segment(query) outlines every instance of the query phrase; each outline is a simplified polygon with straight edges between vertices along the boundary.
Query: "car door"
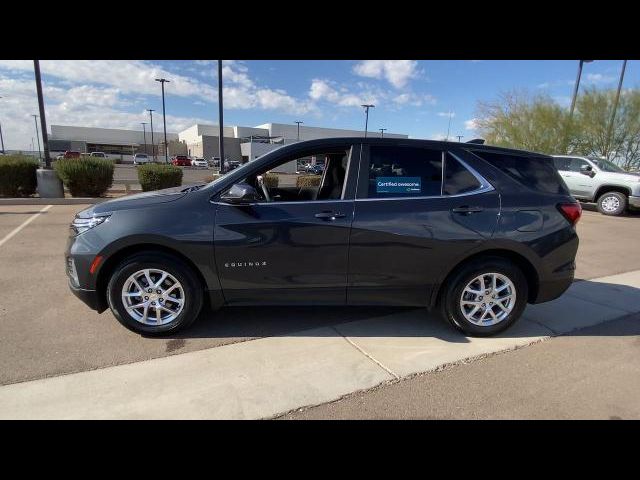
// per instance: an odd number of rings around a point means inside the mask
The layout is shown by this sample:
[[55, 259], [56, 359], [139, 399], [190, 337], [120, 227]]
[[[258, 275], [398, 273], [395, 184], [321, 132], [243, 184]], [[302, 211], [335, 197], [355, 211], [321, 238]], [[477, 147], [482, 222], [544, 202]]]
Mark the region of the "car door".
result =
[[[245, 205], [231, 205], [217, 200], [215, 217], [214, 240], [215, 260], [225, 300], [230, 304], [345, 304], [347, 275], [349, 233], [353, 217], [355, 186], [354, 174], [360, 154], [360, 145], [338, 144], [330, 148], [344, 149], [344, 180], [342, 192], [330, 198], [310, 199], [299, 201], [263, 201]], [[297, 156], [311, 154], [305, 151]]]
[[[570, 157], [562, 157], [563, 163], [559, 165], [558, 170], [570, 191], [572, 195], [578, 198], [591, 198], [595, 190], [595, 181], [594, 177], [585, 174], [581, 172], [581, 166], [590, 165], [586, 160], [580, 158]], [[553, 160], [558, 166], [557, 158]]]
[[432, 290], [442, 276], [457, 260], [491, 236], [496, 228], [499, 210], [499, 196], [492, 186], [468, 165], [452, 153], [436, 149], [411, 146], [393, 146], [372, 145], [364, 147], [355, 203], [355, 210], [350, 239], [348, 290], [348, 304], [361, 304], [427, 305]]

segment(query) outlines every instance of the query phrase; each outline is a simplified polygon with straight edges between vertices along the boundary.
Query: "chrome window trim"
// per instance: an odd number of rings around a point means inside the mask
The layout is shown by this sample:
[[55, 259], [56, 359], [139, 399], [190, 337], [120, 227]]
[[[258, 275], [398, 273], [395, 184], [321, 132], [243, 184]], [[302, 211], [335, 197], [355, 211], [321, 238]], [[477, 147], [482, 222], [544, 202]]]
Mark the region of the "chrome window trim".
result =
[[233, 206], [243, 206], [266, 205], [282, 205], [303, 204], [307, 204], [314, 203], [312, 204], [335, 203], [342, 203], [353, 202], [355, 199], [336, 199], [332, 200], [316, 200], [294, 201], [270, 202], [256, 202], [244, 204], [236, 204], [228, 203], [221, 201], [211, 201], [212, 204], [220, 205]]

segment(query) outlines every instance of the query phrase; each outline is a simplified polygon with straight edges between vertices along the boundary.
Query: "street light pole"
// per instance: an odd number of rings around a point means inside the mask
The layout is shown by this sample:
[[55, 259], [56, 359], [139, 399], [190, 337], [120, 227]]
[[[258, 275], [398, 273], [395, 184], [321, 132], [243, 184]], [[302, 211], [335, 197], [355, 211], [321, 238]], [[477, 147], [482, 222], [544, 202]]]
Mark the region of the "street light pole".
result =
[[360, 105], [365, 108], [366, 119], [365, 120], [365, 133], [364, 137], [366, 138], [367, 137], [368, 123], [369, 109], [371, 108], [375, 108], [375, 105], [371, 104], [362, 104], [364, 105]]
[[224, 147], [224, 138], [223, 115], [223, 89], [222, 66], [222, 60], [218, 60], [218, 92], [219, 114], [219, 147], [220, 165], [221, 171], [224, 171], [225, 166]]
[[141, 122], [141, 123], [143, 127], [143, 134], [145, 149], [145, 154], [148, 154], [147, 148], [146, 133], [146, 122]]
[[575, 84], [569, 116], [569, 120], [571, 120], [574, 112], [577, 96], [579, 89], [579, 85], [580, 83], [583, 66], [584, 63], [590, 63], [594, 60], [579, 60], [579, 66], [577, 76]]
[[150, 115], [150, 121], [151, 135], [152, 151], [152, 155], [154, 159], [154, 163], [156, 161], [155, 148], [154, 140], [153, 119], [153, 113], [154, 109], [147, 109]]
[[48, 144], [48, 138], [46, 126], [46, 120], [41, 78], [39, 60], [34, 60], [34, 68], [38, 101], [39, 105], [40, 120], [41, 124], [45, 162], [45, 169], [51, 169], [51, 162]]
[[305, 123], [302, 121], [295, 121], [294, 123], [298, 124], [297, 125], [297, 140], [299, 143], [300, 139], [300, 124]]
[[446, 140], [447, 142], [449, 137], [450, 131], [451, 121], [453, 114], [453, 112], [451, 111], [449, 111], [449, 117], [447, 133]]
[[37, 121], [38, 115], [33, 114], [35, 127], [36, 131], [36, 137], [38, 146], [39, 156], [39, 160], [42, 160], [42, 154], [40, 144], [39, 134], [38, 125]]
[[[4, 142], [3, 138], [2, 131], [2, 126], [0, 121], [0, 138], [1, 150], [4, 155], [5, 151]], [[0, 100], [2, 98], [4, 98], [0, 96]]]
[[165, 155], [165, 163], [168, 163], [168, 148], [166, 132], [166, 121], [165, 108], [165, 104], [164, 83], [170, 83], [170, 81], [163, 78], [155, 79], [155, 80], [161, 83], [162, 89], [162, 94], [163, 116], [164, 137]]
[[458, 142], [461, 142], [461, 138], [465, 137], [462, 135], [456, 135], [457, 139], [458, 137]]
[[384, 138], [384, 131], [388, 130], [385, 128], [381, 128], [379, 129], [381, 133], [381, 138]]
[[615, 118], [619, 101], [622, 86], [626, 68], [627, 60], [624, 60], [619, 81], [612, 114], [609, 124], [607, 134], [607, 156], [612, 152], [608, 151], [611, 144], [611, 137]]

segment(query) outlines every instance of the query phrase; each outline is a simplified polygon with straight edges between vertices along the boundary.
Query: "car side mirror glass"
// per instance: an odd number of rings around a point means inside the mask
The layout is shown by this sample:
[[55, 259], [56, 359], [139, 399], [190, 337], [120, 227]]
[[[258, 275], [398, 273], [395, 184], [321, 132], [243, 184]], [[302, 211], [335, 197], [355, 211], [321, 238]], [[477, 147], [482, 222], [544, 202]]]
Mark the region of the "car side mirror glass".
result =
[[580, 168], [580, 173], [593, 177], [595, 174], [591, 165], [582, 165]]
[[225, 194], [220, 197], [222, 201], [232, 204], [250, 204], [261, 200], [261, 198], [258, 194], [257, 190], [251, 185], [244, 183], [234, 184]]

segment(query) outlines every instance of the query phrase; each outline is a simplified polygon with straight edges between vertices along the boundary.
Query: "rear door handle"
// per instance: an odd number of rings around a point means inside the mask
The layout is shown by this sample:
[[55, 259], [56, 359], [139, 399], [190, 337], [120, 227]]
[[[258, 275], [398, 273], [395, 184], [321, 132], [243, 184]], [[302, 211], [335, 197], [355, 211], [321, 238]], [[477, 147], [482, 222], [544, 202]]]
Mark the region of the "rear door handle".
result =
[[330, 220], [334, 220], [338, 218], [344, 218], [345, 216], [346, 215], [338, 212], [321, 212], [315, 214], [315, 218]]
[[478, 207], [460, 206], [462, 207], [453, 208], [451, 212], [461, 214], [468, 215], [474, 213], [482, 212], [484, 210], [482, 207]]

